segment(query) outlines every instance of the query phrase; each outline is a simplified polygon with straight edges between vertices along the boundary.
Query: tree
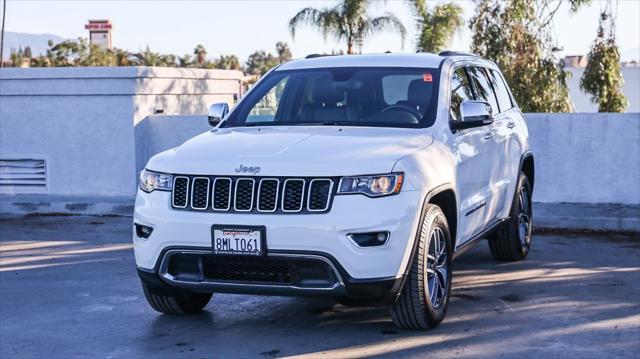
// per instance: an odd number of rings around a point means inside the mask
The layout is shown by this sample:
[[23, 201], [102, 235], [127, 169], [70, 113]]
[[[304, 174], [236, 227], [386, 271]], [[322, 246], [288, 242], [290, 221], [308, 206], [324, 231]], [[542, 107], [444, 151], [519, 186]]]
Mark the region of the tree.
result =
[[250, 55], [245, 64], [245, 72], [251, 75], [262, 75], [274, 67], [280, 64], [291, 60], [292, 55], [287, 43], [279, 41], [275, 44], [277, 55], [274, 55], [263, 50], [259, 50]]
[[30, 59], [32, 58], [32, 51], [30, 47], [31, 46], [26, 46], [24, 50], [24, 57]]
[[[524, 112], [556, 112], [571, 111], [573, 107], [570, 100], [566, 82], [567, 73], [558, 64], [555, 53], [558, 49], [553, 42], [549, 29], [554, 16], [562, 2], [551, 0], [539, 0], [535, 2], [527, 0], [477, 0], [475, 13], [470, 22], [472, 33], [471, 51], [495, 62], [501, 69], [519, 105]], [[591, 0], [569, 0], [573, 12]]]
[[438, 53], [447, 47], [455, 34], [461, 28], [464, 23], [462, 8], [458, 5], [453, 3], [448, 3], [436, 5], [432, 9], [428, 9], [424, 0], [409, 0], [416, 19], [417, 27], [417, 43], [416, 50], [422, 52]]
[[194, 55], [196, 55], [196, 60], [199, 67], [204, 67], [205, 62], [206, 60], [206, 56], [207, 52], [203, 45], [199, 44], [198, 44], [194, 50]]
[[24, 56], [23, 51], [21, 47], [20, 46], [17, 52], [14, 47], [13, 49], [12, 47], [10, 55], [11, 65], [13, 67], [21, 67], [22, 65]]
[[[629, 103], [621, 90], [623, 83], [621, 71], [619, 50], [615, 38], [615, 19], [612, 14], [611, 7], [611, 2], [609, 2], [607, 8], [601, 13], [597, 36], [592, 46], [588, 55], [588, 62], [580, 82], [580, 88], [586, 92], [592, 95], [591, 100], [599, 105], [598, 112], [624, 112]], [[604, 28], [608, 27], [608, 31]]]
[[263, 50], [259, 50], [250, 55], [246, 63], [246, 73], [253, 75], [261, 75], [265, 73], [270, 69], [278, 64], [277, 57]]
[[132, 64], [132, 59], [133, 55], [127, 51], [122, 49], [115, 48], [114, 51], [115, 60], [116, 66], [131, 66]]
[[239, 61], [238, 57], [234, 55], [220, 55], [220, 56], [214, 63], [214, 68], [221, 69], [241, 70], [242, 68]]
[[166, 58], [161, 55], [161, 54], [153, 52], [150, 49], [148, 45], [145, 50], [141, 52], [133, 54], [134, 61], [131, 63], [135, 66], [165, 66]]
[[294, 17], [290, 19], [289, 26], [292, 37], [294, 37], [296, 31], [299, 26], [304, 24], [319, 28], [325, 38], [330, 35], [334, 37], [339, 41], [346, 40], [347, 54], [354, 54], [356, 46], [361, 53], [364, 40], [368, 37], [384, 30], [391, 30], [399, 33], [403, 44], [406, 36], [406, 30], [403, 24], [394, 14], [387, 12], [383, 16], [373, 17], [369, 16], [367, 9], [372, 0], [342, 0], [332, 8], [314, 9], [316, 8], [305, 8], [299, 11]]
[[287, 43], [285, 42], [280, 41], [276, 43], [276, 51], [278, 55], [278, 61], [279, 63], [283, 63], [291, 60], [292, 56], [292, 54]]
[[184, 56], [180, 57], [177, 58], [179, 68], [180, 67], [186, 68], [188, 67], [192, 67], [194, 63], [191, 55], [189, 54], [185, 54]]

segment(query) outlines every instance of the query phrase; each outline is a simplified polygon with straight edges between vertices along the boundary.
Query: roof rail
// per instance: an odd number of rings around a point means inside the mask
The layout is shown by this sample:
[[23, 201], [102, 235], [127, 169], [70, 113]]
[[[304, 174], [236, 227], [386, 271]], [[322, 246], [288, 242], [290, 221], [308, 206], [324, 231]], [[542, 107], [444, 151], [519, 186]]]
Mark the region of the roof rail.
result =
[[330, 56], [332, 55], [325, 54], [321, 54], [313, 53], [315, 54], [310, 54], [305, 57], [305, 59], [309, 59], [321, 57]]
[[446, 50], [447, 51], [443, 51], [438, 54], [440, 56], [472, 56], [476, 57], [478, 56], [472, 53], [458, 51], [454, 51]]

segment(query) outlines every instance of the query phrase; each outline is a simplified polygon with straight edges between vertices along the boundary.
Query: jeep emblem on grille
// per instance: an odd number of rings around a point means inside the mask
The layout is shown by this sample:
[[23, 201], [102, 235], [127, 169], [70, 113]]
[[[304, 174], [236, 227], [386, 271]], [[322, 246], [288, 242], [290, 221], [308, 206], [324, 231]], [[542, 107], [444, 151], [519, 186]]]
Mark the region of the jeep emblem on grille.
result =
[[260, 172], [261, 168], [259, 167], [247, 167], [243, 165], [240, 165], [239, 167], [235, 169], [235, 172], [238, 173], [244, 173], [257, 174]]

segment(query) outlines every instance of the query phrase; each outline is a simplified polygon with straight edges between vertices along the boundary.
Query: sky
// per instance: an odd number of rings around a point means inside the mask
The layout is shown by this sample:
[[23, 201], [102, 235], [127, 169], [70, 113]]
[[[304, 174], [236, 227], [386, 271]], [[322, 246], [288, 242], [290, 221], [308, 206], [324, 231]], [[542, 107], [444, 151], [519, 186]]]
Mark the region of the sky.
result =
[[[113, 0], [7, 0], [6, 31], [56, 35], [66, 38], [89, 37], [84, 27], [88, 19], [110, 19], [114, 25], [113, 46], [135, 52], [149, 46], [153, 51], [181, 55], [192, 53], [196, 44], [203, 44], [212, 58], [221, 54], [236, 54], [242, 62], [253, 52], [260, 49], [275, 52], [276, 41], [287, 41], [295, 58], [314, 53], [321, 53], [344, 49], [345, 45], [330, 38], [325, 39], [315, 28], [301, 28], [292, 39], [288, 29], [288, 21], [301, 9], [307, 7], [321, 8], [334, 5], [336, 1], [270, 0], [219, 0], [215, 1], [175, 0], [141, 0], [135, 1]], [[564, 50], [560, 55], [586, 54], [596, 34], [599, 12], [605, 3], [595, 0], [592, 4], [571, 16], [566, 5], [562, 6], [555, 19], [552, 31], [558, 43]], [[401, 19], [409, 31], [407, 39], [403, 45], [398, 34], [384, 33], [368, 38], [362, 51], [368, 53], [383, 52], [389, 50], [395, 52], [413, 52], [415, 45], [415, 35], [414, 24], [410, 9], [405, 1], [401, 0], [376, 1], [371, 8], [371, 15], [381, 14], [387, 11], [393, 12]], [[640, 59], [640, 0], [619, 0], [616, 29], [617, 39], [623, 60]], [[455, 36], [450, 48], [455, 50], [468, 51], [472, 33], [466, 27]], [[473, 15], [473, 2], [466, 0], [456, 2], [463, 7], [466, 21]], [[430, 5], [441, 1], [427, 0]]]

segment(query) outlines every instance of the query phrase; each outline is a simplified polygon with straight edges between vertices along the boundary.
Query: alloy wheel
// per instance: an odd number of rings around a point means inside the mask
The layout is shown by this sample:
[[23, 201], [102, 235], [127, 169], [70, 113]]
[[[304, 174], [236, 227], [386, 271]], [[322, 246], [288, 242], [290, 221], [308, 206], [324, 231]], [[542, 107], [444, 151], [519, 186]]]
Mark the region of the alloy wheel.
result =
[[444, 301], [446, 294], [448, 278], [448, 258], [444, 233], [440, 227], [435, 227], [431, 234], [427, 256], [426, 267], [427, 281], [429, 297], [431, 304], [434, 309], [438, 308]]
[[524, 252], [529, 246], [530, 242], [530, 233], [529, 229], [531, 224], [531, 209], [529, 193], [527, 187], [522, 186], [519, 192], [519, 199], [518, 222], [518, 230], [520, 242]]

